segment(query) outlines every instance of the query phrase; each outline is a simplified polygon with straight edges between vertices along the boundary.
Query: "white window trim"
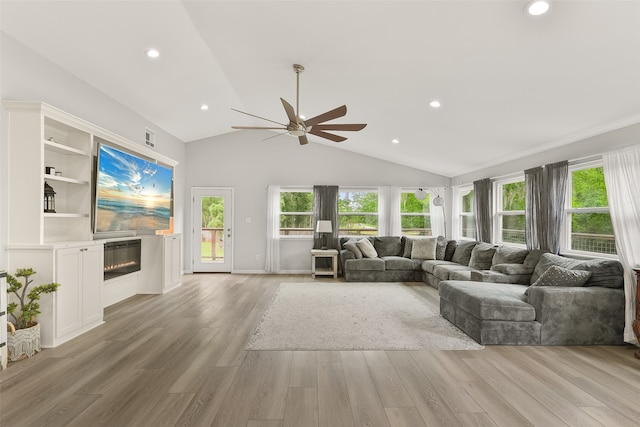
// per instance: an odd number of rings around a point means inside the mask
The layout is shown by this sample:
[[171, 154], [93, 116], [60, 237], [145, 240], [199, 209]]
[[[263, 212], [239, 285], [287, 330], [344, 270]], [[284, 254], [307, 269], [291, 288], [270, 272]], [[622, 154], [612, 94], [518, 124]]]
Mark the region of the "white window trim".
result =
[[[279, 202], [282, 193], [298, 192], [302, 192], [306, 193], [309, 192], [313, 194], [313, 187], [280, 187], [279, 194]], [[312, 233], [311, 235], [284, 235], [280, 234], [280, 227], [278, 223], [279, 239], [288, 240], [313, 240], [313, 226], [311, 227]], [[311, 214], [313, 219], [313, 212], [281, 212], [278, 208], [278, 222], [281, 215], [306, 215]]]
[[504, 242], [502, 239], [502, 220], [503, 216], [510, 216], [525, 215], [525, 210], [504, 211], [503, 208], [502, 187], [505, 185], [517, 182], [524, 182], [525, 178], [523, 174], [501, 179], [499, 179], [493, 182], [493, 199], [494, 213], [493, 242], [497, 244], [518, 247], [526, 247], [526, 244], [510, 242]]
[[571, 207], [572, 199], [572, 172], [579, 170], [599, 167], [603, 167], [603, 162], [601, 158], [596, 160], [591, 160], [584, 162], [577, 162], [569, 165], [565, 199], [564, 219], [561, 238], [561, 245], [560, 249], [561, 253], [577, 257], [588, 258], [619, 259], [618, 255], [614, 254], [608, 254], [597, 252], [590, 252], [571, 249], [571, 225], [572, 227], [571, 215], [575, 213], [610, 213], [609, 207], [585, 208], [575, 208]]

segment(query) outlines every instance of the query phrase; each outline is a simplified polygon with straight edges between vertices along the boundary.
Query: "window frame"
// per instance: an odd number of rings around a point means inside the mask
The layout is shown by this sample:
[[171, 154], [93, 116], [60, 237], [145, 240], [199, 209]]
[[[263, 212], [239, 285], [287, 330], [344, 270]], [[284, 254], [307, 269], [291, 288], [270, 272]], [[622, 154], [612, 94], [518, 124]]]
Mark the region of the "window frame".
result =
[[[518, 174], [518, 175], [507, 177], [509, 178], [496, 179], [493, 184], [494, 223], [493, 232], [494, 236], [493, 241], [495, 244], [519, 247], [526, 247], [526, 240], [522, 243], [503, 241], [503, 218], [506, 216], [525, 216], [525, 210], [513, 210], [505, 211], [503, 208], [503, 187], [506, 185], [521, 182], [525, 183], [525, 178], [524, 174]], [[526, 223], [523, 231], [526, 236]], [[525, 198], [526, 196], [526, 183], [525, 185]]]
[[[340, 213], [340, 204], [338, 201], [338, 225], [340, 228], [340, 222], [341, 216], [375, 216], [377, 219], [377, 225], [374, 236], [378, 236], [381, 228], [381, 219], [385, 219], [380, 211], [381, 207], [381, 192], [379, 187], [339, 187], [338, 194], [338, 200], [340, 200], [340, 193], [350, 193], [354, 192], [369, 193], [375, 193], [377, 196], [377, 210], [375, 213], [371, 212], [352, 212]], [[343, 229], [339, 228], [339, 237], [362, 236], [369, 236], [366, 234], [343, 234]]]
[[[573, 172], [580, 170], [603, 167], [603, 161], [601, 159], [584, 162], [579, 162], [569, 165], [568, 170], [567, 183], [565, 191], [565, 198], [564, 217], [561, 236], [561, 253], [588, 258], [596, 258], [619, 259], [618, 254], [608, 254], [600, 252], [593, 252], [574, 249], [571, 247], [572, 233], [572, 214], [605, 213], [610, 214], [610, 209], [607, 202], [607, 207], [579, 208], [572, 208]], [[615, 244], [615, 234], [614, 236], [614, 246]]]
[[[314, 238], [313, 215], [314, 215], [313, 208], [313, 203], [311, 212], [282, 212], [279, 208], [278, 213], [278, 233], [279, 239], [307, 239], [311, 240]], [[282, 234], [282, 229], [280, 226], [282, 215], [310, 215], [311, 219], [311, 223], [310, 234], [292, 235]], [[311, 193], [313, 198], [313, 187], [281, 187], [279, 191], [279, 205], [280, 207], [281, 198], [283, 193]]]
[[[431, 222], [431, 209], [433, 206], [432, 201], [434, 197], [434, 193], [429, 190], [426, 191], [429, 202], [429, 212], [415, 213], [406, 212], [402, 212], [401, 207], [402, 194], [406, 193], [415, 195], [415, 192], [420, 188], [417, 187], [413, 188], [401, 188], [399, 192], [399, 197], [400, 197], [398, 205], [400, 218], [400, 235], [403, 236], [415, 237], [422, 236], [432, 236], [433, 232]], [[423, 234], [413, 235], [405, 234], [403, 229], [402, 224], [403, 217], [421, 217], [429, 220], [430, 228], [422, 228], [417, 230], [428, 230], [430, 234]]]
[[[464, 222], [463, 218], [469, 218], [467, 217], [475, 218], [475, 211], [463, 211], [464, 204], [462, 199], [475, 189], [474, 188], [473, 184], [465, 184], [456, 187], [454, 197], [454, 211], [452, 229], [455, 239], [469, 241], [475, 241], [477, 237], [468, 237], [463, 235], [463, 228]], [[473, 209], [473, 202], [471, 208]]]

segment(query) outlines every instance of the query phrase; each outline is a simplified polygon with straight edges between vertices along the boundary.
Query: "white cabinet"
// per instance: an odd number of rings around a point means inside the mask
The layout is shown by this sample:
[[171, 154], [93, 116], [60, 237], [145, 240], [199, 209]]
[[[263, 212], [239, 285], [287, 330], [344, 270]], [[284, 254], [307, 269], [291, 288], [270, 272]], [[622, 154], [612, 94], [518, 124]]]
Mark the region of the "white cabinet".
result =
[[23, 245], [9, 246], [9, 262], [17, 268], [32, 267], [36, 273], [33, 277], [35, 286], [52, 282], [60, 283], [60, 287], [55, 293], [41, 295], [40, 305], [42, 313], [38, 316], [41, 326], [41, 342], [43, 347], [55, 347], [103, 323], [103, 311], [101, 293], [103, 281], [104, 250], [103, 242], [96, 241], [73, 243], [63, 243], [52, 245]]
[[101, 287], [103, 280], [103, 245], [92, 245], [60, 249], [55, 251], [55, 281], [61, 285], [55, 296], [56, 302], [55, 319], [54, 344], [58, 341], [64, 341], [102, 323], [103, 319], [103, 312], [101, 298]]
[[142, 241], [142, 249], [141, 272], [138, 289], [138, 293], [149, 294], [158, 294], [166, 292], [181, 284], [182, 266], [182, 239], [180, 234], [170, 234], [172, 235], [148, 236], [143, 236]]

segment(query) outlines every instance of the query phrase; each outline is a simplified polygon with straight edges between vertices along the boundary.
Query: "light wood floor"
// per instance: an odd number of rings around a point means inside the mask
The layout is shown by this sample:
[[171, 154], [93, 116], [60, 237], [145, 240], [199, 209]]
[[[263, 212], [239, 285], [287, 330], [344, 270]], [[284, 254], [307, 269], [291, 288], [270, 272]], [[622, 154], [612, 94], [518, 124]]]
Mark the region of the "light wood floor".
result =
[[[243, 351], [247, 339], [271, 300], [280, 282], [310, 282], [307, 276], [200, 274], [184, 276], [182, 288], [162, 296], [137, 296], [105, 310], [106, 324], [55, 349], [46, 349], [30, 359], [10, 364], [0, 375], [0, 426], [199, 426], [241, 427], [438, 426], [634, 426], [640, 425], [640, 361], [633, 358], [634, 347], [490, 347], [477, 351]], [[432, 288], [415, 284], [406, 284], [437, 311], [438, 295]]]

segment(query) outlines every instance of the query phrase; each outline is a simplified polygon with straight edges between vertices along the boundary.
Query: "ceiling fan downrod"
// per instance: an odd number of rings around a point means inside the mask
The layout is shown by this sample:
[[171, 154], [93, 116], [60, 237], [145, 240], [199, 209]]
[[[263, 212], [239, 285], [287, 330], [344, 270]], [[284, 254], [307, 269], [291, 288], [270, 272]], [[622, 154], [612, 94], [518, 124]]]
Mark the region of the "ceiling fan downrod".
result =
[[302, 65], [298, 64], [293, 64], [293, 68], [296, 74], [296, 117], [299, 118], [299, 77], [300, 73], [304, 71], [304, 67]]

